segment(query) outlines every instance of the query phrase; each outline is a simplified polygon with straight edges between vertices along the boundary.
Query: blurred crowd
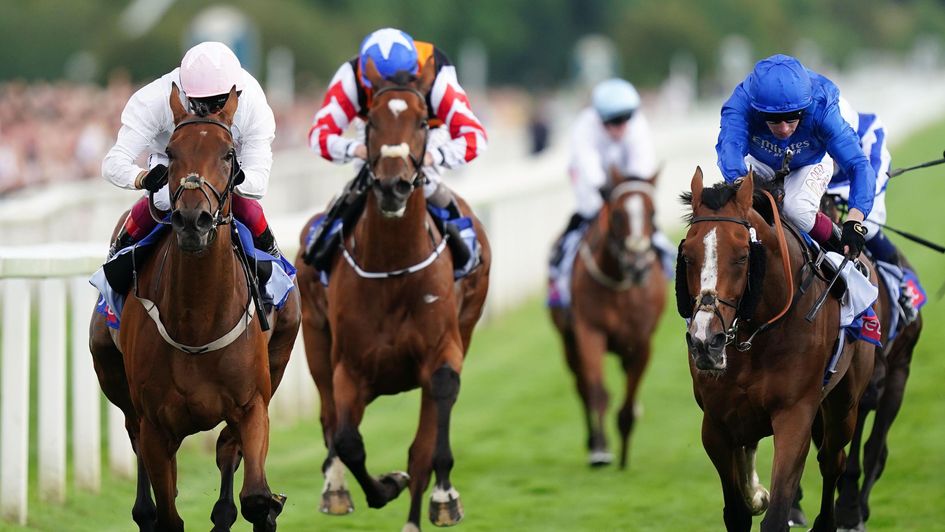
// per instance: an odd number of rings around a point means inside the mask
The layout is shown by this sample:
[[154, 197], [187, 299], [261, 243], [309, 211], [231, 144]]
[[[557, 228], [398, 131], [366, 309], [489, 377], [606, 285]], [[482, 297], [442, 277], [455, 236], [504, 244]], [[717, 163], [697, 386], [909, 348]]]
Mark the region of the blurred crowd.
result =
[[[0, 83], [0, 197], [17, 190], [42, 184], [100, 177], [102, 159], [113, 144], [120, 125], [121, 112], [136, 88], [123, 76], [114, 76], [105, 87], [64, 82], [25, 82], [17, 81]], [[273, 150], [304, 147], [312, 118], [320, 103], [320, 97], [306, 96], [297, 98], [292, 105], [274, 107], [277, 129]]]

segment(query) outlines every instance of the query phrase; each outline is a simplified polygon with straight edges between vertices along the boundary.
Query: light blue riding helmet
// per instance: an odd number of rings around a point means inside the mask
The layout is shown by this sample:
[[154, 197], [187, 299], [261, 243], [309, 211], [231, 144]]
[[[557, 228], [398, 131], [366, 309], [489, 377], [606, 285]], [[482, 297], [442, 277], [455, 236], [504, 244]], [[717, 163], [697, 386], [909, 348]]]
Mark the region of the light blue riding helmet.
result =
[[749, 85], [749, 93], [750, 105], [755, 109], [764, 113], [789, 113], [807, 108], [812, 102], [812, 84], [807, 70], [796, 58], [781, 54], [777, 54], [762, 60], [756, 64], [752, 73]]
[[601, 82], [593, 89], [591, 98], [593, 106], [604, 123], [617, 118], [628, 117], [640, 106], [640, 95], [632, 84], [624, 79], [613, 78]]
[[418, 54], [412, 37], [403, 31], [393, 28], [385, 28], [375, 31], [368, 35], [362, 42], [359, 54], [359, 63], [361, 74], [361, 81], [365, 87], [372, 87], [364, 72], [367, 59], [371, 58], [382, 77], [389, 79], [397, 72], [402, 70], [412, 73], [416, 73], [418, 68]]

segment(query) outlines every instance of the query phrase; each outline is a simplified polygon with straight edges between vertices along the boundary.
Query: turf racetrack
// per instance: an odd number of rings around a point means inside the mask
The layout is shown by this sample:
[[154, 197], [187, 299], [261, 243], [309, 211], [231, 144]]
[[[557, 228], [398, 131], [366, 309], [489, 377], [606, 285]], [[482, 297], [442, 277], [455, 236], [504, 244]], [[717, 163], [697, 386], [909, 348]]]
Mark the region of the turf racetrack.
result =
[[[700, 412], [693, 399], [684, 346], [684, 330], [671, 299], [655, 340], [652, 361], [640, 394], [644, 409], [632, 441], [629, 471], [621, 472], [613, 467], [591, 471], [585, 463], [583, 416], [558, 342], [540, 299], [479, 329], [462, 375], [462, 387], [453, 417], [451, 438], [455, 461], [452, 479], [462, 496], [467, 516], [458, 531], [639, 530], [693, 531], [723, 529], [719, 480], [700, 443]], [[890, 234], [916, 266], [932, 301], [924, 310], [925, 326], [915, 354], [904, 405], [889, 437], [890, 452], [885, 472], [872, 494], [871, 531], [945, 530], [945, 418], [945, 333], [945, 310], [934, 294], [945, 279], [942, 256]], [[382, 510], [370, 510], [349, 474], [357, 511], [346, 517], [328, 517], [316, 511], [323, 480], [319, 469], [325, 454], [316, 418], [290, 428], [273, 429], [267, 469], [271, 489], [289, 494], [287, 506], [278, 523], [281, 531], [338, 530], [400, 530], [406, 519], [409, 497], [405, 494]], [[42, 505], [36, 497], [35, 471], [30, 502], [30, 527], [0, 526], [2, 530], [97, 531], [134, 529], [130, 514], [135, 483], [104, 474], [101, 495], [71, 490], [66, 506]], [[369, 407], [362, 427], [370, 470], [375, 474], [406, 468], [407, 451], [418, 421], [419, 395], [414, 393], [382, 398]], [[908, 173], [893, 180], [887, 193], [891, 225], [945, 244], [945, 225], [940, 217], [945, 201], [945, 166]], [[217, 494], [219, 479], [211, 451], [190, 445], [179, 454], [179, 509], [190, 531], [210, 529], [209, 515]], [[896, 147], [894, 165], [906, 166], [939, 157], [945, 123], [921, 132]], [[819, 505], [820, 478], [814, 456], [810, 453], [802, 487], [808, 495], [802, 504], [812, 520]], [[621, 399], [622, 379], [614, 358], [607, 363], [612, 408]], [[758, 472], [765, 487], [770, 481], [771, 439], [760, 444]], [[611, 415], [610, 442], [616, 439], [615, 419]], [[251, 530], [241, 517], [233, 530]], [[242, 481], [241, 469], [236, 482], [237, 493]]]

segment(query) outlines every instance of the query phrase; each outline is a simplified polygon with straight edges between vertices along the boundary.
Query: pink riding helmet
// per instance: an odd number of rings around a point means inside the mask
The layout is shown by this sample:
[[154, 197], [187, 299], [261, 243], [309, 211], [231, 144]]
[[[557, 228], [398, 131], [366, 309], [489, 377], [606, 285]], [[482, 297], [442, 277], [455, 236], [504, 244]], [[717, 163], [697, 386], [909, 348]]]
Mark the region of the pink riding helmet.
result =
[[188, 97], [199, 98], [227, 94], [235, 84], [238, 91], [243, 89], [242, 70], [239, 60], [231, 50], [223, 43], [211, 41], [207, 41], [196, 45], [186, 52], [182, 60], [180, 68], [180, 77], [181, 87]]

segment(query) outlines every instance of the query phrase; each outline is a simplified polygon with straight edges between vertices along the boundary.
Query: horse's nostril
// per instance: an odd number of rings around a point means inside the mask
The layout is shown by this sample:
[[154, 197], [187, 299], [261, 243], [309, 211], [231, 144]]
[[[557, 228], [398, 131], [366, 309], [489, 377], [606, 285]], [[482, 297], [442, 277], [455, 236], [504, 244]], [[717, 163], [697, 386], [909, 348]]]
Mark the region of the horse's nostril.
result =
[[201, 232], [205, 232], [209, 231], [212, 227], [213, 221], [213, 216], [209, 212], [205, 211], [201, 211], [197, 218], [195, 226], [197, 230]]
[[401, 196], [407, 195], [411, 191], [412, 187], [410, 183], [406, 181], [400, 180], [394, 185], [394, 192]]
[[184, 225], [184, 219], [182, 214], [177, 209], [171, 214], [171, 218], [170, 220], [173, 227], [178, 230], [183, 229]]
[[710, 347], [715, 348], [720, 348], [724, 346], [725, 342], [725, 334], [720, 332], [713, 335], [709, 343]]
[[694, 346], [694, 341], [692, 336], [688, 331], [686, 334], [686, 340], [688, 347], [693, 348]]

